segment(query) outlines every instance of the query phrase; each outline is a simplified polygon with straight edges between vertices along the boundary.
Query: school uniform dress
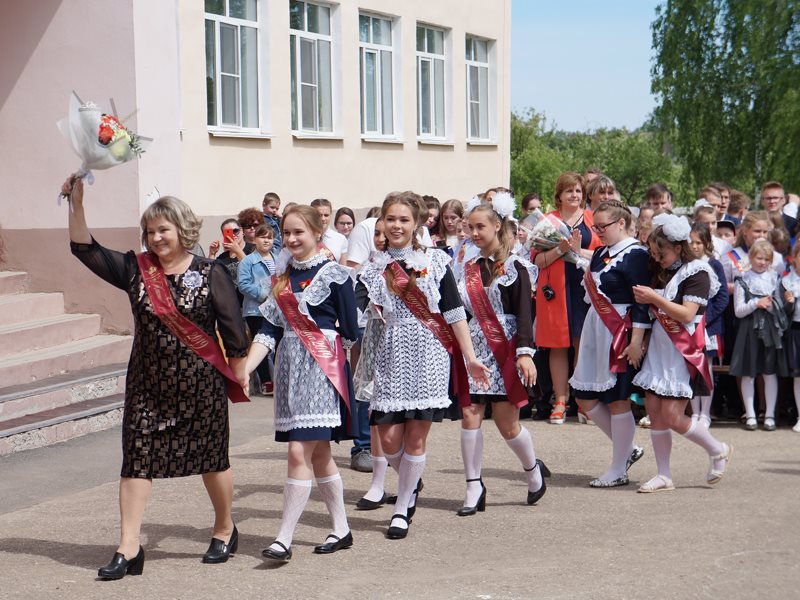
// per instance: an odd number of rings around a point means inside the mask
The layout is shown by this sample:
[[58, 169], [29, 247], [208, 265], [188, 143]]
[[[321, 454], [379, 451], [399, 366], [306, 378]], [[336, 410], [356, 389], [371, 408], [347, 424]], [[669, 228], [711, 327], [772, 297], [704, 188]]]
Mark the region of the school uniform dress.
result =
[[[259, 307], [266, 321], [253, 341], [276, 351], [274, 382], [275, 414], [274, 421], [276, 442], [352, 439], [352, 429], [347, 428], [348, 406], [286, 320], [274, 297], [270, 282], [268, 299]], [[298, 301], [300, 312], [315, 322], [331, 346], [339, 336], [345, 349], [352, 347], [358, 338], [357, 317], [352, 282], [349, 269], [330, 260], [324, 252], [304, 261], [290, 259], [287, 266], [291, 289]], [[345, 375], [350, 401], [354, 396], [349, 364], [345, 363]], [[278, 266], [278, 275], [284, 268]]]
[[[498, 276], [494, 278], [495, 262], [492, 258], [480, 257], [474, 260], [479, 267], [482, 281], [491, 306], [495, 313], [507, 339], [510, 340], [516, 336], [516, 356], [527, 355], [533, 358], [535, 353], [533, 345], [533, 327], [531, 309], [531, 295], [538, 273], [537, 267], [513, 254], [506, 259]], [[469, 378], [472, 403], [507, 401], [506, 390], [501, 369], [490, 347], [480, 324], [476, 318], [470, 316], [468, 326], [477, 358], [491, 370], [488, 390], [477, 386], [471, 377]], [[470, 315], [474, 313], [467, 290], [466, 277], [462, 276], [458, 282], [458, 289], [466, 310]]]
[[[727, 283], [733, 282], [736, 278], [740, 277], [750, 269], [750, 264], [748, 255], [749, 249], [745, 246], [739, 246], [722, 255], [720, 259], [725, 275]], [[785, 263], [783, 258], [779, 252], [773, 252], [772, 270], [776, 273], [783, 273], [785, 270]]]
[[[683, 357], [657, 319], [653, 324], [649, 346], [641, 369], [634, 378], [632, 383], [663, 398], [690, 399], [695, 396], [705, 396], [711, 394], [700, 374], [692, 378]], [[709, 299], [717, 293], [720, 283], [711, 267], [703, 260], [694, 260], [685, 264], [678, 263], [668, 269], [670, 277], [664, 288], [655, 290], [668, 300], [677, 304], [689, 301], [699, 304], [698, 313], [690, 324], [681, 324], [692, 335], [702, 318]]]
[[466, 320], [466, 314], [458, 292], [456, 281], [449, 266], [450, 258], [445, 252], [429, 249], [415, 250], [409, 247], [402, 249], [389, 248], [387, 252], [378, 252], [366, 265], [359, 275], [356, 290], [357, 305], [364, 311], [369, 301], [379, 307], [386, 322], [384, 332], [377, 345], [370, 421], [372, 425], [402, 423], [408, 420], [442, 421], [451, 405], [450, 390], [450, 355], [430, 330], [417, 319], [402, 299], [389, 289], [384, 273], [391, 261], [396, 260], [407, 274], [416, 273], [416, 285], [426, 297], [431, 312], [440, 313], [448, 324]]
[[[623, 319], [629, 312], [633, 327], [647, 329], [651, 327], [649, 305], [636, 303], [633, 294], [633, 285], [649, 285], [649, 255], [647, 249], [631, 236], [610, 247], [604, 246], [595, 250], [589, 268], [599, 293], [606, 298]], [[585, 301], [590, 304], [581, 335], [577, 365], [569, 382], [579, 399], [598, 399], [605, 404], [628, 398], [631, 392], [631, 383], [636, 371], [630, 364], [625, 373], [611, 373], [609, 361], [613, 336], [603, 322], [586, 294]]]
[[[783, 346], [783, 335], [789, 324], [777, 275], [771, 269], [759, 274], [749, 271], [736, 280], [734, 290], [734, 310], [739, 323], [739, 328], [730, 365], [730, 375], [754, 377], [761, 374], [770, 375], [787, 376], [789, 372], [786, 353]], [[758, 300], [767, 296], [772, 296], [773, 304], [770, 310], [759, 309], [756, 305]]]
[[792, 303], [787, 303], [787, 312], [790, 312], [792, 318], [784, 338], [786, 353], [787, 363], [791, 377], [800, 377], [800, 310], [797, 310], [797, 303], [800, 298], [800, 277], [794, 268], [781, 279], [779, 295], [783, 297], [785, 291], [789, 291], [794, 295], [795, 301]]

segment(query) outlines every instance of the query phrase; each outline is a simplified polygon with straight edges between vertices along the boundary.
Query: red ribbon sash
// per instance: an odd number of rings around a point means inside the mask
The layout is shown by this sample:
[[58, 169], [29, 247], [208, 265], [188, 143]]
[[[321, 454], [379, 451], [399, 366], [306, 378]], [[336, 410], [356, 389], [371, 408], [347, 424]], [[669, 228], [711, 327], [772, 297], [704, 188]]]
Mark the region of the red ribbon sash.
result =
[[743, 266], [739, 261], [739, 254], [734, 250], [730, 250], [727, 254], [733, 264], [740, 273], [743, 273], [749, 270], [749, 265]]
[[625, 357], [620, 356], [628, 344], [627, 334], [631, 327], [631, 321], [630, 314], [626, 314], [624, 320], [619, 314], [612, 304], [603, 296], [599, 292], [593, 277], [588, 268], [584, 275], [584, 283], [592, 304], [601, 320], [612, 336], [612, 342], [609, 353], [609, 364], [611, 373], [625, 373], [628, 367], [628, 363]]
[[651, 309], [652, 313], [659, 322], [686, 362], [689, 371], [692, 379], [699, 373], [702, 377], [707, 387], [710, 391], [713, 387], [709, 363], [704, 350], [705, 346], [705, 315], [697, 325], [693, 335], [689, 334], [688, 330], [679, 322], [658, 310]]
[[[416, 286], [410, 288], [410, 279], [403, 269], [396, 261], [392, 261], [387, 268], [391, 270], [397, 288], [401, 291], [400, 298], [419, 321], [432, 332], [451, 356], [453, 379], [453, 388], [459, 400], [460, 406], [465, 407], [471, 404], [468, 378], [465, 363], [459, 347], [451, 328], [446, 322], [441, 314], [431, 312], [428, 306], [427, 299], [423, 292]], [[388, 274], [384, 272], [384, 278]]]
[[226, 361], [222, 352], [216, 341], [185, 316], [179, 313], [176, 307], [163, 270], [157, 259], [149, 253], [141, 253], [136, 256], [145, 289], [155, 313], [166, 327], [184, 344], [204, 360], [216, 368], [228, 380], [227, 393], [232, 402], [250, 402], [232, 369]]
[[506, 338], [504, 331], [490, 302], [482, 281], [479, 265], [474, 261], [467, 264], [465, 270], [466, 289], [472, 306], [474, 317], [478, 322], [497, 363], [500, 367], [508, 398], [511, 403], [519, 409], [528, 403], [528, 394], [521, 382], [517, 371], [514, 340], [510, 341]]
[[[344, 401], [347, 409], [347, 421], [350, 422], [350, 405], [349, 390], [345, 374], [345, 364], [346, 360], [341, 340], [337, 335], [333, 348], [330, 344], [316, 323], [300, 312], [298, 302], [291, 290], [291, 286], [287, 284], [276, 297], [276, 301], [290, 326]], [[272, 282], [274, 287], [278, 277], [272, 276]]]

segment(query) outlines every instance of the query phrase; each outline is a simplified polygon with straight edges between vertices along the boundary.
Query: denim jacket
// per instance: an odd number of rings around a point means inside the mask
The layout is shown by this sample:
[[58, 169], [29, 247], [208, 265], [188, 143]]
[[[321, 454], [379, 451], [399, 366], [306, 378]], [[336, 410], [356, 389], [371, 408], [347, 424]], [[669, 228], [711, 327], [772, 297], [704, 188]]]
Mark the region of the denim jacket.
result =
[[256, 251], [248, 255], [239, 263], [237, 283], [238, 288], [244, 297], [243, 304], [243, 316], [261, 316], [259, 305], [267, 299], [266, 283], [275, 271], [275, 263], [272, 256], [264, 258]]
[[274, 234], [274, 240], [272, 252], [274, 257], [276, 257], [282, 248], [281, 226], [280, 219], [275, 217], [268, 213], [264, 213], [264, 219], [266, 224], [272, 227]]

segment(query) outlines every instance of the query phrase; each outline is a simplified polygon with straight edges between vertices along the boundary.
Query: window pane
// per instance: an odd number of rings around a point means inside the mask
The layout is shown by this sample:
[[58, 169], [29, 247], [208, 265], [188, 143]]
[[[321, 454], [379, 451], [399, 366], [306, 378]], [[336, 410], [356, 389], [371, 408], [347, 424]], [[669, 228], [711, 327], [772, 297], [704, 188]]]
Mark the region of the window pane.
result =
[[478, 130], [478, 104], [474, 102], [468, 102], [469, 136], [471, 138], [479, 138], [481, 137]]
[[238, 54], [237, 27], [220, 23], [220, 56], [221, 60], [220, 67], [222, 73], [239, 75], [238, 64]]
[[468, 101], [478, 101], [480, 98], [479, 94], [478, 67], [474, 66], [468, 66]]
[[425, 28], [423, 27], [417, 26], [417, 40], [416, 47], [417, 51], [424, 52], [425, 50]]
[[317, 130], [316, 119], [316, 86], [301, 85], [302, 113], [302, 129]]
[[373, 52], [366, 52], [364, 57], [365, 67], [365, 78], [364, 82], [365, 90], [365, 107], [366, 111], [365, 118], [366, 131], [374, 132], [378, 130], [377, 123], [377, 67], [376, 63], [377, 55]]
[[241, 63], [242, 67], [241, 80], [242, 114], [242, 127], [258, 127], [259, 123], [258, 88], [258, 64], [257, 29], [249, 27], [241, 27]]
[[318, 72], [319, 76], [318, 86], [319, 118], [319, 130], [329, 132], [333, 130], [332, 125], [332, 85], [331, 62], [331, 46], [330, 42], [320, 40], [317, 42], [318, 60]]
[[391, 45], [391, 22], [385, 19], [373, 18], [372, 21], [373, 39], [373, 43], [385, 45]]
[[304, 3], [296, 0], [290, 0], [290, 28], [297, 30], [304, 30], [305, 28]]
[[428, 46], [430, 52], [437, 54], [444, 54], [444, 50], [443, 37], [444, 35], [442, 31], [433, 30], [433, 50], [431, 50], [431, 45]]
[[330, 34], [330, 8], [309, 3], [307, 6], [307, 31], [317, 33], [328, 35]]
[[359, 70], [360, 76], [359, 80], [360, 84], [360, 101], [361, 129], [361, 133], [365, 134], [365, 109], [364, 94], [365, 96], [364, 87], [364, 49], [359, 49]]
[[386, 135], [393, 135], [393, 95], [392, 72], [392, 53], [388, 51], [381, 51], [380, 71], [381, 77], [381, 101], [382, 133]]
[[480, 137], [485, 138], [489, 138], [489, 129], [488, 125], [489, 119], [488, 113], [489, 107], [488, 80], [488, 68], [481, 68], [479, 73], [480, 77]]
[[430, 29], [426, 29], [426, 47], [425, 51], [430, 53], [434, 51], [434, 31]]
[[298, 130], [298, 113], [297, 82], [297, 59], [296, 46], [297, 36], [293, 35], [290, 35], [290, 55], [291, 103], [291, 125], [293, 130]]
[[300, 38], [300, 80], [302, 83], [315, 84], [317, 83], [315, 59], [315, 52], [314, 41]]
[[467, 37], [465, 41], [465, 59], [468, 60], [472, 60], [473, 53], [472, 50], [472, 38], [468, 37]]
[[256, 8], [256, 0], [229, 0], [229, 16], [231, 17], [255, 21], [257, 17]]
[[485, 40], [475, 40], [475, 60], [479, 62], [488, 62], [487, 43]]
[[431, 134], [431, 90], [430, 81], [431, 73], [429, 60], [420, 60], [418, 72], [419, 82], [419, 134]]
[[205, 0], [205, 12], [210, 13], [216, 14], [224, 16], [224, 0]]
[[221, 81], [222, 103], [222, 123], [225, 125], [240, 125], [239, 114], [239, 78], [235, 76], [221, 75]]
[[326, 35], [330, 35], [330, 8], [326, 6], [318, 6], [319, 15], [319, 19], [318, 23], [319, 27], [319, 33]]
[[359, 17], [359, 42], [370, 42], [370, 17], [361, 15]]
[[215, 28], [215, 21], [205, 20], [205, 46], [206, 68], [207, 115], [207, 125], [217, 125], [216, 108], [216, 51]]
[[445, 133], [445, 114], [444, 110], [445, 106], [444, 89], [444, 60], [434, 60], [434, 95], [435, 107], [434, 134], [438, 137], [444, 137]]

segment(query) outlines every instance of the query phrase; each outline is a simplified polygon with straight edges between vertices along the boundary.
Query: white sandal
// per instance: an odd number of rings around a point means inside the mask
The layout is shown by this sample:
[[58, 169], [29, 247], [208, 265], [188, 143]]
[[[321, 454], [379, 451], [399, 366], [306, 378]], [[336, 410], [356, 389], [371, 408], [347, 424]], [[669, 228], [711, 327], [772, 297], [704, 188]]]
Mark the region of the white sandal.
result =
[[[710, 468], [706, 478], [708, 483], [712, 485], [718, 483], [724, 475], [727, 468], [731, 461], [733, 453], [733, 446], [723, 443], [724, 448], [727, 448], [721, 454], [710, 457]], [[725, 460], [722, 470], [718, 471], [714, 469], [714, 463], [718, 460]]]
[[659, 474], [640, 486], [637, 491], [640, 493], [652, 493], [666, 491], [674, 491], [675, 487], [671, 479]]

